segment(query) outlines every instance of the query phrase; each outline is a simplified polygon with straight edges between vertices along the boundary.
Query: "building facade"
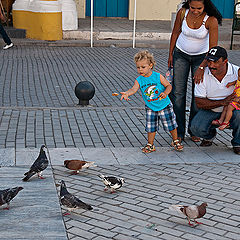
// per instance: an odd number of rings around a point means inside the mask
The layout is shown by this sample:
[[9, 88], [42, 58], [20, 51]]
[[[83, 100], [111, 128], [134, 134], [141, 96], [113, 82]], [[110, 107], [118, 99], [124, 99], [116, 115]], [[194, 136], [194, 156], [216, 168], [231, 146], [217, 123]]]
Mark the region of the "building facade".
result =
[[[176, 12], [178, 4], [182, 2], [181, 0], [136, 0], [137, 5], [136, 18], [138, 20], [171, 20], [172, 13]], [[135, 0], [93, 0], [94, 10], [94, 16], [99, 17], [123, 17], [132, 20], [134, 15], [134, 8]], [[233, 16], [234, 3], [239, 0], [212, 0], [212, 1], [221, 13], [223, 16], [223, 18], [232, 18]], [[78, 18], [85, 18], [86, 16], [90, 16], [91, 4], [91, 0], [75, 0], [77, 7], [78, 14]]]

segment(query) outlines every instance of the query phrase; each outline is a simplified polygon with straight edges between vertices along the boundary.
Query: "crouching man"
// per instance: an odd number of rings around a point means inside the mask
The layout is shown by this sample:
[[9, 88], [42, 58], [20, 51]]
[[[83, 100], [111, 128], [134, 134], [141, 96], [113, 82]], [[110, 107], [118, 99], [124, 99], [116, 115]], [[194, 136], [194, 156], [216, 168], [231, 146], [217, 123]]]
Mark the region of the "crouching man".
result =
[[[239, 98], [235, 96], [234, 89], [234, 84], [228, 84], [235, 81], [239, 78], [238, 73], [239, 67], [228, 62], [226, 50], [221, 47], [217, 46], [210, 49], [206, 57], [208, 65], [205, 69], [203, 77], [203, 81], [195, 85], [195, 92], [194, 90], [196, 104], [199, 109], [198, 113], [196, 114], [191, 123], [190, 129], [193, 135], [203, 138], [200, 146], [206, 147], [207, 146], [211, 146], [217, 132], [216, 129], [219, 125], [212, 125], [213, 120], [219, 119], [223, 110], [223, 107], [229, 105], [232, 101], [239, 102]], [[233, 148], [234, 153], [240, 154], [240, 110], [235, 109], [229, 122], [229, 126], [233, 131], [232, 133], [233, 137], [231, 141]]]

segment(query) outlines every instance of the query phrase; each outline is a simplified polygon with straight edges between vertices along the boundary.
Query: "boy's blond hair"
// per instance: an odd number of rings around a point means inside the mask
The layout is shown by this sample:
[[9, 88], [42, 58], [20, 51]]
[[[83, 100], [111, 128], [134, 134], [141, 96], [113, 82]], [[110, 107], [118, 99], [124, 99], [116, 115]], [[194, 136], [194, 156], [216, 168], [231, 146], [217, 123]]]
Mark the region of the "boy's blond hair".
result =
[[154, 59], [153, 54], [151, 54], [148, 50], [144, 50], [139, 52], [134, 56], [134, 59], [135, 63], [142, 60], [147, 59], [150, 65], [151, 63], [153, 66], [154, 67], [156, 63], [156, 61]]

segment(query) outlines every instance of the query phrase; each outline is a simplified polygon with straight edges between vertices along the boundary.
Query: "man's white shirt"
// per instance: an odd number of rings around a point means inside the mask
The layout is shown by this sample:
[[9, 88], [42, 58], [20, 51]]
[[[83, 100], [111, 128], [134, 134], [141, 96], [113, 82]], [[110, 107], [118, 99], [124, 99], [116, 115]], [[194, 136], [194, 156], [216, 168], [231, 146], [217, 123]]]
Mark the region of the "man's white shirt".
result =
[[[223, 99], [232, 94], [234, 90], [234, 86], [227, 88], [226, 85], [230, 82], [236, 81], [238, 78], [238, 71], [239, 67], [235, 65], [228, 62], [228, 69], [226, 74], [220, 83], [214, 76], [213, 76], [208, 67], [205, 68], [205, 70], [203, 78], [203, 82], [195, 85], [195, 89], [194, 91], [195, 97], [203, 98], [207, 98], [211, 100], [219, 100]], [[210, 110], [217, 112], [221, 112], [223, 109], [223, 107], [218, 107]]]

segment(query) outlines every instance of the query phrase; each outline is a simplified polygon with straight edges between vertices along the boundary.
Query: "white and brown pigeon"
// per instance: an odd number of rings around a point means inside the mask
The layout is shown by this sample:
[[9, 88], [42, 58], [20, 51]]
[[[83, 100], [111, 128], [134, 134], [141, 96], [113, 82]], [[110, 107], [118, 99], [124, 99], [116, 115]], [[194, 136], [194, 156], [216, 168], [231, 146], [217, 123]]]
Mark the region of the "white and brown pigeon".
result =
[[48, 166], [49, 162], [46, 154], [45, 151], [46, 148], [45, 145], [42, 145], [40, 149], [40, 150], [39, 154], [37, 158], [30, 168], [30, 170], [24, 174], [26, 176], [21, 180], [26, 181], [28, 181], [33, 175], [38, 174], [38, 178], [41, 179], [45, 179], [42, 176], [42, 171], [46, 169]]
[[203, 224], [200, 222], [196, 221], [196, 219], [201, 218], [206, 214], [206, 207], [209, 206], [205, 202], [200, 205], [182, 206], [184, 205], [172, 205], [168, 208], [171, 210], [177, 211], [177, 212], [186, 216], [188, 220], [188, 224], [191, 226], [193, 226], [193, 223], [192, 225], [191, 220], [198, 224]]
[[9, 188], [4, 190], [0, 190], [0, 206], [5, 205], [3, 204], [7, 204], [7, 207], [5, 208], [3, 208], [9, 210], [10, 204], [10, 202], [18, 193], [20, 191], [24, 188], [22, 187], [15, 187], [13, 188]]
[[113, 192], [114, 194], [115, 190], [120, 189], [125, 182], [124, 178], [119, 178], [112, 176], [105, 176], [101, 174], [100, 176], [99, 174], [99, 176], [102, 180], [106, 187], [105, 186], [104, 191], [107, 191], [109, 187], [111, 191], [112, 194]]
[[95, 162], [86, 161], [82, 160], [65, 160], [64, 162], [64, 166], [67, 168], [71, 170], [76, 170], [71, 173], [73, 174], [77, 174], [79, 173], [81, 169], [92, 167], [96, 167], [98, 165], [94, 165]]
[[[85, 203], [72, 194], [68, 192], [67, 188], [66, 187], [65, 183], [62, 179], [60, 182], [61, 186], [60, 187], [60, 200], [63, 206], [64, 205], [70, 212], [74, 209], [76, 209], [83, 208], [81, 209], [91, 210], [93, 209], [91, 205]], [[67, 213], [63, 215], [68, 215], [71, 213]]]

